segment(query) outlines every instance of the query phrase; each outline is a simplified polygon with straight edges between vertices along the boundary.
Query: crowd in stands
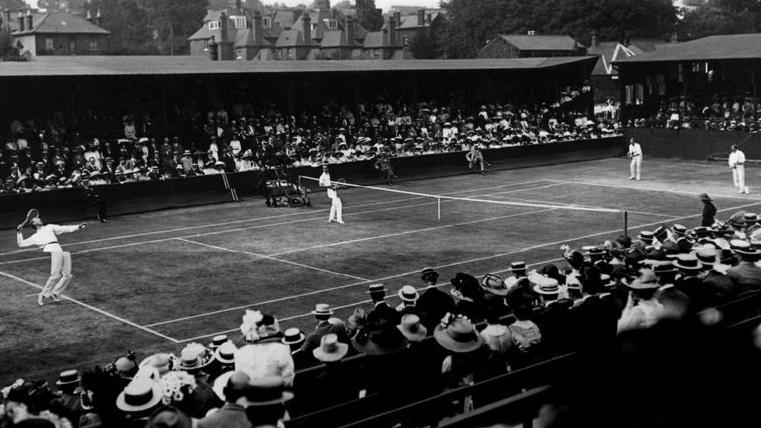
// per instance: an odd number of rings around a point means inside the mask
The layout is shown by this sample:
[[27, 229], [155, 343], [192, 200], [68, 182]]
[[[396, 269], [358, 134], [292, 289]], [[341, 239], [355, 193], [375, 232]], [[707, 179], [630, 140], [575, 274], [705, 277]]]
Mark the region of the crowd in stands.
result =
[[[364, 397], [381, 397], [394, 406], [505, 374], [553, 356], [573, 351], [597, 356], [607, 364], [581, 371], [569, 391], [589, 384], [602, 387], [587, 390], [592, 395], [570, 397], [558, 391], [547, 426], [732, 426], [733, 414], [723, 414], [728, 397], [745, 396], [751, 414], [755, 392], [727, 388], [727, 384], [758, 379], [751, 370], [741, 374], [738, 370], [757, 366], [759, 350], [749, 338], [740, 339], [711, 329], [721, 318], [720, 305], [761, 291], [761, 220], [757, 214], [738, 211], [726, 221], [692, 229], [675, 224], [577, 249], [561, 246], [565, 264], [547, 264], [537, 271], [523, 262], [514, 262], [506, 279], [492, 273], [479, 278], [462, 272], [445, 282], [434, 269], [423, 269], [419, 286], [406, 285], [392, 293], [381, 283], [368, 286], [373, 305], [357, 307], [349, 318], [340, 320], [327, 302], [314, 306], [315, 329], [307, 331], [280, 326], [275, 316], [247, 309], [237, 337], [215, 336], [209, 344], [194, 343], [163, 353], [139, 356], [128, 354], [103, 367], [62, 372], [55, 384], [20, 379], [2, 391], [1, 427], [236, 427], [281, 426], [289, 418]], [[488, 398], [473, 396], [428, 413], [431, 420], [469, 410]], [[688, 413], [693, 418], [716, 411], [719, 419], [688, 424], [678, 418]], [[630, 360], [603, 357], [619, 345]], [[678, 409], [676, 403], [687, 396], [698, 401]], [[711, 390], [709, 381], [722, 378], [722, 390]], [[594, 418], [604, 414], [616, 419], [594, 424]], [[346, 365], [353, 354], [358, 364]], [[419, 426], [408, 420], [404, 426]]]
[[737, 131], [755, 133], [761, 131], [761, 105], [747, 92], [744, 96], [721, 96], [715, 95], [711, 99], [701, 100], [696, 100], [689, 97], [677, 97], [661, 102], [657, 112], [654, 116], [647, 118], [632, 119], [627, 122], [627, 127], [653, 127], [675, 129], [697, 129], [727, 131]]
[[73, 125], [69, 127], [63, 115], [26, 120], [16, 119], [10, 124], [10, 140], [0, 153], [0, 192], [24, 192], [100, 184], [156, 180], [261, 169], [282, 164], [298, 166], [348, 162], [373, 158], [382, 152], [391, 156], [412, 156], [445, 151], [466, 151], [475, 143], [485, 148], [605, 137], [618, 134], [620, 126], [612, 120], [595, 121], [571, 109], [581, 92], [568, 90], [557, 102], [528, 108], [502, 103], [485, 104], [473, 110], [431, 102], [411, 103], [391, 103], [381, 100], [374, 103], [347, 105], [325, 105], [317, 111], [289, 115], [273, 106], [257, 111], [250, 103], [234, 104], [229, 109], [219, 108], [204, 115], [197, 112], [183, 114], [189, 131], [183, 136], [159, 137], [149, 115], [125, 115], [119, 125], [104, 119], [109, 126], [120, 128], [119, 138], [103, 138], [95, 131], [90, 131], [99, 118], [90, 114], [76, 122], [88, 132], [80, 132]]

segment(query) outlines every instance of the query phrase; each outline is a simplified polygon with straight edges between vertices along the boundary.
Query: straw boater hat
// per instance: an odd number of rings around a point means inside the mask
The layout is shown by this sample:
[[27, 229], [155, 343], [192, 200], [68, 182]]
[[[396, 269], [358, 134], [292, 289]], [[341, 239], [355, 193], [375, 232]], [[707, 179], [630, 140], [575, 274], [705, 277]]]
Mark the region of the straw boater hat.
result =
[[303, 343], [305, 340], [305, 336], [299, 328], [292, 327], [294, 328], [289, 328], [284, 332], [284, 336], [281, 340], [283, 344], [290, 345], [288, 346]]
[[421, 342], [427, 335], [427, 328], [421, 324], [420, 316], [413, 314], [405, 314], [401, 319], [400, 323], [397, 327], [402, 334], [411, 342]]
[[161, 388], [158, 382], [147, 378], [138, 378], [129, 383], [118, 396], [116, 402], [117, 408], [125, 412], [131, 413], [142, 412], [150, 409], [159, 404], [162, 398]]
[[[512, 262], [511, 265], [510, 269], [512, 273], [518, 276], [525, 276], [526, 270], [526, 263], [523, 261], [520, 261], [516, 262]], [[518, 275], [520, 273], [523, 275]]]
[[629, 288], [637, 290], [656, 289], [660, 287], [657, 281], [656, 276], [654, 271], [649, 269], [642, 269], [640, 275], [640, 276], [634, 280], [631, 284], [626, 284]]
[[533, 284], [533, 289], [537, 294], [544, 295], [559, 295], [559, 284], [557, 280], [552, 278], [547, 277], [542, 275], [536, 275], [529, 279]]
[[398, 296], [403, 302], [412, 303], [416, 302], [420, 296], [417, 290], [413, 286], [409, 285], [405, 285], [398, 291]]
[[664, 226], [660, 226], [654, 231], [653, 232], [653, 237], [659, 241], [660, 242], [664, 242], [668, 236], [668, 232]]
[[204, 367], [208, 364], [208, 361], [204, 361], [204, 359], [198, 349], [198, 348], [188, 345], [181, 351], [178, 367], [179, 370], [191, 371], [200, 369]]
[[498, 275], [489, 273], [483, 276], [480, 282], [482, 288], [489, 293], [499, 296], [505, 296], [508, 294], [509, 290], [505, 283]]
[[213, 351], [217, 348], [222, 344], [228, 341], [228, 336], [225, 334], [220, 334], [222, 335], [217, 335], [212, 338], [212, 342], [210, 343], [208, 347]]
[[318, 320], [327, 320], [330, 316], [334, 314], [334, 312], [331, 308], [329, 304], [321, 303], [315, 304], [315, 309], [311, 312]]
[[281, 404], [293, 398], [294, 394], [285, 390], [285, 386], [282, 377], [275, 376], [263, 377], [250, 380], [249, 387], [246, 392], [247, 406], [265, 406]]
[[318, 360], [324, 362], [334, 362], [343, 358], [348, 352], [349, 344], [339, 343], [337, 334], [327, 334], [321, 337], [320, 346], [312, 350], [313, 356]]
[[698, 271], [702, 269], [702, 264], [695, 255], [685, 255], [676, 259], [674, 265], [679, 269], [683, 271], [687, 271], [694, 272]]
[[743, 217], [746, 224], [747, 225], [751, 225], [757, 223], [759, 219], [758, 220], [758, 215], [755, 213], [745, 213]]
[[672, 230], [677, 237], [681, 236], [685, 236], [687, 232], [687, 228], [684, 226], [680, 224], [674, 224], [672, 228]]
[[56, 385], [59, 387], [78, 384], [80, 380], [79, 372], [74, 369], [70, 370], [67, 370], [60, 373], [57, 382], [56, 380]]
[[140, 362], [139, 367], [151, 367], [157, 370], [160, 376], [172, 370], [173, 368], [173, 364], [176, 358], [174, 355], [167, 353], [157, 353], [147, 357]]
[[378, 284], [372, 284], [368, 286], [368, 291], [371, 295], [371, 296], [375, 295], [377, 297], [381, 297], [381, 296], [385, 297], [385, 294], [386, 290], [384, 284], [380, 283], [376, 283]]
[[235, 353], [237, 348], [233, 342], [227, 341], [216, 348], [214, 355], [214, 358], [219, 362], [223, 364], [234, 364], [235, 360]]
[[448, 313], [436, 327], [434, 331], [434, 337], [437, 343], [444, 348], [450, 351], [458, 353], [466, 353], [474, 351], [483, 345], [483, 339], [477, 332], [474, 326], [470, 320], [461, 316], [454, 316]]
[[652, 244], [654, 237], [653, 233], [648, 231], [642, 231], [639, 235], [639, 239], [644, 242], [650, 244]]
[[700, 263], [705, 266], [713, 266], [716, 262], [718, 252], [714, 247], [706, 246], [696, 251], [696, 256]]

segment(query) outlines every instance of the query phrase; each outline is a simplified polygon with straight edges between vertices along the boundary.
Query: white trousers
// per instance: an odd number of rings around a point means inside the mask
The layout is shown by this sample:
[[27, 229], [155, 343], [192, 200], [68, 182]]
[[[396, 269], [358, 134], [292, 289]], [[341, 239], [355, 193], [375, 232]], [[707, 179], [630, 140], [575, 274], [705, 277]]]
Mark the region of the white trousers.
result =
[[734, 168], [732, 168], [733, 179], [734, 185], [737, 188], [741, 191], [745, 191], [745, 172], [744, 165], [738, 165]]
[[329, 221], [335, 221], [342, 222], [342, 200], [338, 197], [333, 197], [329, 217]]
[[631, 159], [630, 165], [630, 169], [631, 177], [633, 177], [639, 180], [640, 179], [642, 163], [642, 156], [641, 155], [635, 157]]
[[68, 252], [51, 252], [51, 266], [50, 275], [40, 294], [48, 297], [53, 294], [60, 295], [67, 287], [71, 281], [72, 277], [71, 268], [71, 254]]

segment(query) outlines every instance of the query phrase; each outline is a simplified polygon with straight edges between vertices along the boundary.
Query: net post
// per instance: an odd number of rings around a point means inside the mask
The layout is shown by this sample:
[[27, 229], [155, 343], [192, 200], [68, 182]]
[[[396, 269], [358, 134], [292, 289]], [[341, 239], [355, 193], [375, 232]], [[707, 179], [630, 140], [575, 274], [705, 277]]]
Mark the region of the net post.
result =
[[623, 227], [624, 235], [627, 236], [628, 236], [628, 211], [624, 210], [623, 213]]
[[439, 197], [437, 197], [437, 220], [440, 221], [441, 219], [441, 198]]

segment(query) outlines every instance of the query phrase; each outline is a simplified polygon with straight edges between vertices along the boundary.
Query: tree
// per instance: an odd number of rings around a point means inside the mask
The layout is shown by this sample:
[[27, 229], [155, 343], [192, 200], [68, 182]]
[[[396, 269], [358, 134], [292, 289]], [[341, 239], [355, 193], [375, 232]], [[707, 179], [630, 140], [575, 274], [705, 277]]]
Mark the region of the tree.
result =
[[88, 10], [94, 17], [100, 9], [101, 17], [101, 26], [111, 32], [108, 53], [112, 54], [133, 55], [157, 54], [158, 50], [152, 34], [148, 13], [136, 0], [94, 0], [88, 5]]
[[188, 37], [198, 30], [206, 13], [207, 0], [140, 0], [148, 14], [150, 25], [160, 53], [173, 55], [187, 53], [189, 49]]
[[686, 40], [719, 34], [727, 34], [750, 33], [761, 31], [761, 2], [749, 0], [709, 0], [695, 8], [685, 12], [679, 27], [679, 37]]
[[357, 22], [369, 31], [378, 31], [384, 26], [383, 17], [380, 9], [376, 8], [374, 0], [356, 0]]
[[27, 9], [28, 5], [22, 0], [0, 0], [0, 11], [10, 10], [15, 12], [23, 9]]
[[446, 28], [447, 22], [443, 15], [439, 15], [433, 21], [430, 27], [422, 30], [411, 41], [409, 47], [412, 54], [416, 59], [434, 59], [443, 57], [447, 54], [442, 47], [442, 36], [446, 34]]

